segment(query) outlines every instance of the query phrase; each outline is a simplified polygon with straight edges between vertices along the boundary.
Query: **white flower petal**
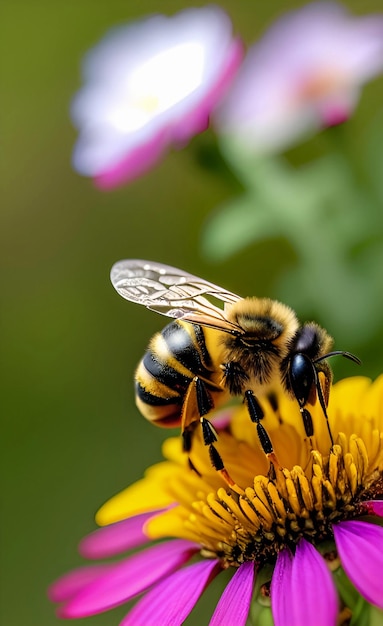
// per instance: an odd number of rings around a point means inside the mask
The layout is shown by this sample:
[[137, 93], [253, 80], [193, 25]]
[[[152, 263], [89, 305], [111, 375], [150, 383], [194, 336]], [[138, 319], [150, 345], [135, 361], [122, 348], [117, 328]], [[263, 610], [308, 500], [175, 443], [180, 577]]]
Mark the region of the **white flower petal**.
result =
[[[226, 84], [230, 82], [242, 55], [242, 46], [232, 36], [232, 27], [228, 17], [219, 7], [210, 6], [203, 8], [185, 10], [172, 17], [153, 16], [131, 25], [112, 30], [97, 47], [88, 54], [84, 62], [85, 84], [72, 103], [72, 116], [81, 133], [74, 155], [74, 167], [83, 174], [96, 177], [113, 176], [129, 178], [132, 172], [126, 164], [135, 161], [128, 158], [137, 148], [142, 155], [142, 146], [157, 136], [161, 136], [161, 151], [168, 144], [187, 140], [195, 133], [205, 129], [211, 109], [221, 97]], [[121, 166], [121, 161], [125, 161], [125, 170]], [[146, 166], [143, 159], [142, 170]]]

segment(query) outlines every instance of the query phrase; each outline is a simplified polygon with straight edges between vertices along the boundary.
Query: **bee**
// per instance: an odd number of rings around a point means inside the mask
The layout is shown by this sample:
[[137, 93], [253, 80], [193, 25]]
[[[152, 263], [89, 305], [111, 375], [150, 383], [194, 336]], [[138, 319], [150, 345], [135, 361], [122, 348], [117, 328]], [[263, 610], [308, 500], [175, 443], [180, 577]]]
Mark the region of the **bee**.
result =
[[231, 485], [232, 481], [214, 444], [217, 440], [217, 433], [207, 417], [211, 410], [225, 403], [234, 395], [244, 398], [250, 418], [255, 425], [262, 449], [271, 461], [277, 464], [271, 441], [261, 422], [264, 415], [258, 399], [271, 392], [275, 383], [281, 385], [286, 393], [298, 403], [307, 437], [313, 436], [313, 424], [309, 408], [318, 398], [326, 420], [332, 446], [333, 442], [326, 409], [328, 404], [332, 373], [326, 359], [335, 355], [341, 355], [359, 363], [359, 359], [350, 353], [343, 351], [331, 351], [333, 340], [326, 331], [314, 322], [300, 324], [294, 311], [286, 305], [272, 299], [253, 297], [243, 298], [203, 279], [173, 267], [150, 261], [130, 259], [117, 262], [111, 270], [111, 283], [123, 298], [173, 319], [162, 331], [155, 334], [135, 373], [136, 404], [143, 416], [155, 424], [165, 427], [181, 426], [184, 451], [191, 452], [192, 434], [196, 424], [201, 423], [204, 443], [208, 447], [213, 467], [222, 474], [227, 483]]

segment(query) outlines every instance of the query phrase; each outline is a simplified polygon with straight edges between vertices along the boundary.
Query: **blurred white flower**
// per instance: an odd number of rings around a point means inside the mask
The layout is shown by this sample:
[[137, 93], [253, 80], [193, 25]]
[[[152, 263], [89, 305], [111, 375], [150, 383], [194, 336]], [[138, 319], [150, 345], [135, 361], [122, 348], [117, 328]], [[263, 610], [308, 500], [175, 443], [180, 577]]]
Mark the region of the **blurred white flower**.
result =
[[285, 15], [272, 26], [259, 42], [250, 49], [227, 97], [221, 104], [213, 121], [218, 131], [239, 138], [248, 148], [258, 153], [273, 152], [285, 148], [303, 136], [321, 128], [338, 124], [346, 120], [354, 110], [364, 83], [383, 70], [383, 15], [374, 15], [359, 17], [351, 17], [341, 5], [330, 2], [317, 2]]
[[93, 177], [98, 187], [109, 188], [137, 177], [150, 168], [170, 145], [182, 146], [195, 134], [206, 129], [212, 109], [221, 98], [232, 79], [243, 56], [242, 42], [232, 36], [232, 26], [227, 14], [215, 5], [202, 8], [185, 10], [171, 17], [155, 15], [130, 25], [115, 28], [86, 56], [83, 69], [85, 84], [73, 101], [72, 117], [80, 132], [73, 159], [75, 169], [82, 174]]

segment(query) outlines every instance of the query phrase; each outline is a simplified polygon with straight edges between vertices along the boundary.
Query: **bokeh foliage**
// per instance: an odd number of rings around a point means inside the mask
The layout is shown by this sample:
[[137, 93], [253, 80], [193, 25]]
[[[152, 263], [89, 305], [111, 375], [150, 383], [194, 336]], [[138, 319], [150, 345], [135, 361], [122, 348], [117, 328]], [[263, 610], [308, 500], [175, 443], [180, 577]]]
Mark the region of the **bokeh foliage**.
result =
[[[74, 548], [80, 538], [95, 527], [91, 516], [103, 501], [141, 475], [146, 466], [160, 459], [160, 443], [166, 433], [145, 423], [135, 408], [131, 381], [135, 367], [151, 334], [163, 326], [161, 318], [121, 301], [110, 286], [108, 274], [113, 262], [126, 256], [153, 259], [184, 268], [239, 293], [282, 297], [301, 317], [318, 319], [337, 339], [337, 347], [355, 350], [364, 361], [360, 373], [375, 376], [381, 369], [383, 334], [381, 284], [382, 240], [368, 210], [363, 221], [363, 209], [374, 195], [374, 221], [382, 223], [382, 141], [383, 137], [382, 78], [367, 86], [355, 115], [343, 129], [320, 134], [287, 153], [285, 164], [294, 172], [331, 151], [334, 164], [327, 162], [328, 173], [308, 184], [312, 197], [341, 185], [338, 223], [332, 251], [342, 249], [342, 235], [350, 223], [347, 212], [357, 212], [365, 238], [344, 256], [349, 269], [357, 258], [366, 289], [358, 279], [348, 285], [343, 308], [331, 309], [332, 296], [339, 302], [339, 283], [332, 276], [328, 257], [322, 259], [328, 287], [318, 293], [314, 279], [309, 300], [305, 296], [307, 285], [299, 281], [297, 249], [280, 229], [267, 232], [267, 237], [239, 248], [232, 256], [220, 259], [201, 253], [201, 234], [213, 210], [243, 196], [243, 186], [216, 156], [215, 136], [209, 132], [194, 139], [186, 150], [171, 154], [149, 174], [129, 186], [103, 194], [71, 170], [70, 156], [75, 137], [68, 115], [69, 101], [80, 83], [79, 66], [81, 56], [110, 26], [155, 11], [170, 13], [190, 5], [184, 1], [76, 1], [8, 0], [2, 6], [2, 132], [3, 140], [1, 257], [3, 332], [2, 352], [3, 476], [2, 622], [8, 626], [49, 626], [58, 623], [44, 593], [48, 584], [61, 573], [81, 563]], [[229, 0], [220, 3], [232, 17], [236, 28], [250, 44], [284, 9], [301, 6], [303, 2]], [[382, 10], [379, 0], [345, 3], [355, 13]], [[189, 625], [207, 621], [210, 600], [206, 598], [188, 620]], [[373, 329], [364, 313], [366, 297], [377, 312]], [[330, 229], [335, 211], [330, 203], [319, 221]], [[358, 373], [348, 362], [335, 364], [336, 375]], [[91, 624], [109, 626], [111, 618], [108, 614], [93, 618]], [[289, 291], [280, 281], [284, 271], [292, 273]], [[116, 610], [115, 624], [127, 610]], [[218, 582], [211, 592], [218, 599]], [[356, 197], [355, 186], [364, 191]], [[330, 306], [320, 307], [319, 298]]]

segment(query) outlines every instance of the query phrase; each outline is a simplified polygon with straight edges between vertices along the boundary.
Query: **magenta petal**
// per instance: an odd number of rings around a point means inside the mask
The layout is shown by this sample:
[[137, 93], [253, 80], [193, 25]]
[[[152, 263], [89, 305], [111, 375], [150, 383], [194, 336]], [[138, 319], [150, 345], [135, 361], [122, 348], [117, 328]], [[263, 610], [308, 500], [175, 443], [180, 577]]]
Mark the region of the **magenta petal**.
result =
[[48, 597], [53, 602], [60, 603], [68, 600], [71, 598], [86, 586], [102, 576], [114, 566], [109, 564], [103, 565], [94, 565], [82, 567], [72, 571], [66, 574], [52, 584], [48, 590]]
[[334, 536], [339, 556], [343, 567], [348, 577], [359, 592], [367, 601], [383, 609], [383, 527], [363, 521], [345, 521], [333, 525]]
[[226, 92], [236, 73], [244, 55], [244, 45], [239, 38], [233, 41], [230, 50], [227, 51], [227, 56], [226, 61], [219, 75], [200, 103], [194, 108], [183, 118], [178, 121], [173, 130], [173, 141], [177, 144], [181, 145], [190, 140], [193, 135], [200, 133], [207, 129], [211, 112]]
[[125, 182], [130, 182], [150, 169], [157, 162], [168, 147], [170, 143], [170, 128], [166, 127], [153, 136], [149, 138], [147, 142], [137, 146], [134, 150], [130, 151], [122, 160], [99, 173], [94, 177], [94, 181], [97, 187], [104, 190], [111, 189]]
[[297, 546], [294, 556], [286, 549], [279, 553], [272, 580], [271, 591], [271, 600], [272, 610], [275, 626], [290, 626], [294, 625], [317, 626], [321, 624], [328, 626], [336, 626], [338, 610], [338, 602], [336, 589], [330, 572], [324, 560], [315, 548], [307, 540], [301, 539]]
[[218, 603], [211, 620], [208, 626], [221, 626], [224, 624], [230, 624], [230, 626], [245, 626], [250, 608], [254, 582], [255, 571], [253, 562], [245, 562], [238, 568], [225, 589]]
[[89, 559], [94, 559], [105, 558], [117, 555], [123, 552], [147, 543], [149, 539], [143, 532], [143, 526], [147, 520], [153, 517], [153, 511], [127, 519], [99, 529], [84, 538], [79, 545], [79, 551], [82, 556]]
[[383, 517], [383, 500], [373, 500], [369, 501], [365, 501], [362, 505], [363, 513], [366, 512], [367, 514], [376, 515], [382, 517]]
[[175, 118], [153, 136], [127, 153], [125, 157], [107, 169], [98, 173], [94, 178], [95, 185], [103, 190], [111, 189], [125, 182], [129, 182], [143, 174], [156, 164], [172, 144], [177, 144], [181, 147], [195, 135], [204, 131], [208, 127], [210, 114], [215, 105], [221, 98], [231, 82], [243, 57], [244, 48], [241, 40], [235, 39], [227, 53], [227, 58], [216, 81], [200, 102], [194, 106], [179, 119]]
[[134, 555], [115, 565], [104, 575], [89, 585], [73, 598], [60, 611], [60, 616], [64, 618], [76, 618], [88, 616], [104, 611], [120, 604], [132, 598], [183, 564], [198, 550], [198, 546], [188, 541], [180, 540], [174, 540], [151, 547], [140, 553]]
[[182, 624], [192, 610], [200, 596], [209, 583], [221, 570], [218, 560], [204, 560], [176, 572], [163, 580], [145, 595], [122, 621], [119, 626], [178, 626]]
[[287, 548], [279, 552], [272, 577], [271, 586], [271, 599], [272, 613], [275, 626], [290, 626], [289, 619], [289, 615], [291, 595], [291, 577], [293, 560], [293, 556], [290, 550]]

